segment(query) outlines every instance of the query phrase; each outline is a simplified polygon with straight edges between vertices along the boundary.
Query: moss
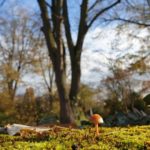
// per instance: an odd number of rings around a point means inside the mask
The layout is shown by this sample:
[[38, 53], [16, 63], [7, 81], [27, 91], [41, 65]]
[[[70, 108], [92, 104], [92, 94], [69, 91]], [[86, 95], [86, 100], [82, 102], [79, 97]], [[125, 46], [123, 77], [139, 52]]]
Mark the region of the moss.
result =
[[106, 150], [137, 150], [150, 149], [150, 137], [150, 126], [137, 126], [133, 127], [116, 127], [110, 128], [104, 127], [100, 128], [100, 133], [99, 137], [96, 137], [94, 133], [95, 133], [95, 129], [93, 128], [79, 129], [59, 128], [55, 127], [47, 133], [40, 137], [38, 137], [40, 136], [35, 134], [28, 136], [24, 137], [18, 136], [0, 135], [0, 149], [3, 150], [35, 150], [47, 150], [49, 149], [64, 150], [68, 149], [69, 150], [73, 147], [79, 148], [81, 150], [95, 150], [93, 149]]

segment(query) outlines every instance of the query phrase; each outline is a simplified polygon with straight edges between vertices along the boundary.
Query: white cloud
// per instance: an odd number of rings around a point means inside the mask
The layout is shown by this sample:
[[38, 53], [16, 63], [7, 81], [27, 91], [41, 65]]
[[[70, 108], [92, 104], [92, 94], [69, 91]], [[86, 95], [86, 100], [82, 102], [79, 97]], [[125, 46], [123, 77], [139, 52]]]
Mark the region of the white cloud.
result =
[[[109, 73], [108, 67], [109, 63], [110, 63], [108, 59], [110, 59], [114, 60], [119, 57], [121, 57], [127, 54], [136, 54], [139, 49], [141, 45], [137, 39], [132, 40], [128, 39], [128, 35], [127, 37], [128, 32], [131, 33], [131, 30], [126, 30], [126, 33], [123, 32], [125, 36], [118, 36], [116, 30], [114, 29], [108, 28], [95, 28], [95, 30], [90, 31], [87, 35], [85, 41], [82, 55], [81, 64], [82, 73], [81, 80], [82, 82], [87, 83], [93, 86], [98, 86], [96, 85], [100, 84], [100, 80], [106, 77]], [[22, 79], [25, 81], [30, 85], [38, 89], [37, 93], [40, 93], [38, 92], [43, 90], [39, 87], [41, 87], [41, 83], [43, 83], [43, 79], [41, 77], [37, 77], [34, 75], [30, 75]], [[148, 36], [147, 31], [148, 30], [141, 30], [138, 35], [138, 36], [145, 37], [143, 36]], [[112, 48], [114, 43], [114, 45], [117, 44], [117, 49]], [[131, 63], [130, 60], [128, 60], [128, 63]], [[69, 58], [67, 56], [68, 60], [69, 62]], [[117, 41], [114, 40], [117, 39]]]
[[31, 87], [33, 87], [35, 89], [35, 93], [38, 95], [39, 95], [47, 91], [43, 89], [44, 81], [42, 77], [34, 73], [29, 73], [25, 75], [22, 80], [22, 84], [21, 82], [20, 85], [18, 89], [17, 94], [24, 94], [26, 90], [26, 88]]
[[[95, 28], [95, 30], [89, 32], [86, 37], [84, 45], [84, 49], [82, 55], [81, 67], [82, 69], [82, 76], [81, 81], [95, 85], [95, 84], [99, 83], [100, 79], [105, 78], [108, 73], [108, 66], [110, 62], [109, 63], [108, 59], [116, 60], [118, 57], [122, 57], [128, 54], [135, 54], [140, 50], [141, 46], [140, 40], [137, 38], [129, 37], [129, 35], [135, 30], [130, 28], [124, 29], [120, 35], [118, 35], [116, 30], [114, 29], [108, 28]], [[138, 30], [138, 37], [144, 38], [142, 37], [147, 36], [148, 36], [148, 30], [144, 29], [140, 29], [142, 30]], [[113, 46], [117, 46], [114, 49]], [[129, 64], [130, 60], [128, 60]], [[126, 32], [123, 31], [125, 30]]]

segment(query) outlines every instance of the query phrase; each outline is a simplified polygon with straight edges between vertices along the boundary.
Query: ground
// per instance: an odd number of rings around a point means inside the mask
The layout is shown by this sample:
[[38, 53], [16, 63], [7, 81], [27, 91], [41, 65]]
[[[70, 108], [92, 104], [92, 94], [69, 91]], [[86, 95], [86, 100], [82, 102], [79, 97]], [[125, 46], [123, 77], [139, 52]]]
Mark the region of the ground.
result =
[[63, 128], [56, 126], [55, 126], [48, 132], [46, 132], [42, 134], [37, 134], [33, 132], [26, 130], [22, 131], [22, 135], [14, 136], [4, 135], [0, 134], [0, 150], [73, 150], [126, 150], [150, 150], [150, 125], [149, 126], [145, 126], [123, 127], [110, 127], [112, 128], [105, 127], [101, 127], [99, 128], [100, 134], [97, 138], [95, 135], [95, 129], [90, 127], [88, 127], [85, 129], [79, 129]]

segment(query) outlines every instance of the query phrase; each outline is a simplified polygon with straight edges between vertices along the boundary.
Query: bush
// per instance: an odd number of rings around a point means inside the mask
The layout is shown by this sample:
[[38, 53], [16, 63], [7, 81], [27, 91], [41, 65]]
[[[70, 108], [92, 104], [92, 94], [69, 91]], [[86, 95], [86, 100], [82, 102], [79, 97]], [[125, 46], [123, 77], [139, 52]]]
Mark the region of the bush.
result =
[[146, 105], [144, 101], [142, 100], [136, 100], [134, 104], [135, 108], [137, 108], [139, 110], [143, 110], [143, 112], [146, 108]]
[[146, 95], [143, 99], [143, 101], [147, 104], [145, 105], [150, 105], [150, 94]]
[[105, 107], [110, 110], [109, 114], [107, 115], [114, 114], [116, 113], [114, 112], [122, 112], [123, 108], [122, 110], [122, 102], [121, 101], [107, 100], [106, 102], [106, 106]]

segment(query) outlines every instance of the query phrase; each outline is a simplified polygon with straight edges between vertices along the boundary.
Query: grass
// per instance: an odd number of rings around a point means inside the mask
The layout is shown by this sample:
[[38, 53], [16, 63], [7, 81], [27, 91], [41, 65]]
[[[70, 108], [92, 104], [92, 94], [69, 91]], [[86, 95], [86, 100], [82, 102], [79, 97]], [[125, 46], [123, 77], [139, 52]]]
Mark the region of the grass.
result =
[[95, 131], [94, 128], [78, 129], [71, 129], [67, 128], [53, 127], [50, 131], [40, 135], [35, 134], [34, 132], [29, 134], [27, 132], [29, 131], [24, 132], [24, 135], [20, 136], [18, 136], [0, 135], [0, 150], [70, 150], [72, 149], [77, 150], [77, 148], [81, 150], [150, 150], [150, 124], [149, 126], [145, 126], [125, 127], [116, 127], [110, 128], [104, 127], [100, 128], [100, 134], [97, 138], [95, 135]]

